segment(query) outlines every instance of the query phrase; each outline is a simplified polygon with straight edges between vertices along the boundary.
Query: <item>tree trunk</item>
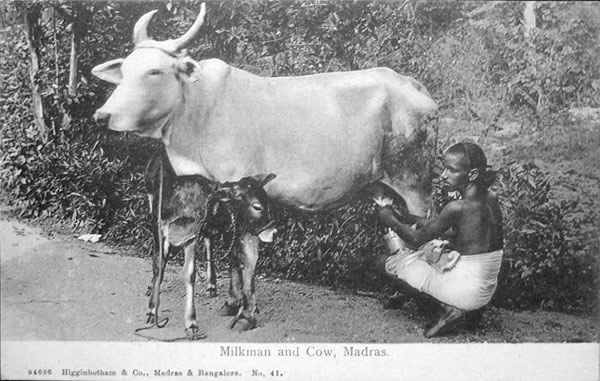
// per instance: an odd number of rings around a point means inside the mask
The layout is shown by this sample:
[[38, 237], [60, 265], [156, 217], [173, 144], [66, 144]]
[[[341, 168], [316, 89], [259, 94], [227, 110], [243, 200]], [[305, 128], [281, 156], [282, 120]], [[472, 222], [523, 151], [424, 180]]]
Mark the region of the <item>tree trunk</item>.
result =
[[68, 89], [69, 96], [74, 97], [77, 91], [77, 83], [78, 61], [79, 48], [81, 39], [81, 33], [82, 27], [80, 18], [83, 17], [82, 12], [83, 4], [74, 1], [73, 6], [73, 19], [71, 41], [70, 66]]
[[[72, 19], [73, 21], [71, 27], [71, 47], [69, 65], [68, 96], [73, 99], [77, 94], [78, 76], [78, 59], [80, 48], [80, 44], [86, 30], [87, 23], [91, 20], [91, 12], [87, 9], [83, 3], [75, 1], [76, 2], [72, 2]], [[72, 117], [69, 108], [65, 112], [63, 119], [62, 128], [64, 130], [69, 130]]]
[[42, 98], [37, 80], [37, 76], [40, 68], [40, 39], [41, 29], [39, 23], [41, 11], [39, 5], [32, 5], [24, 8], [24, 17], [27, 42], [30, 54], [31, 64], [29, 70], [31, 85], [32, 111], [34, 118], [34, 122], [39, 132], [41, 140], [45, 143], [48, 139], [48, 132], [44, 120], [44, 112]]
[[525, 31], [524, 34], [526, 39], [529, 39], [531, 35], [531, 31], [536, 28], [536, 16], [535, 12], [536, 6], [536, 1], [526, 1], [523, 15]]

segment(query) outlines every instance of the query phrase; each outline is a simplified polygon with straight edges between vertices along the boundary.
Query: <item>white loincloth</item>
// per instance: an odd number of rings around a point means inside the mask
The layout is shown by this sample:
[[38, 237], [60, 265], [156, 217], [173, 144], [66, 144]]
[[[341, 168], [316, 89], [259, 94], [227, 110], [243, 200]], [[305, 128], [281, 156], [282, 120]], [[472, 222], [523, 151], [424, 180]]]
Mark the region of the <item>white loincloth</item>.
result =
[[455, 266], [460, 257], [460, 253], [446, 248], [449, 245], [449, 241], [434, 239], [419, 248], [417, 251], [419, 259], [426, 262], [433, 267], [439, 272], [449, 271]]
[[461, 255], [452, 270], [442, 272], [419, 258], [423, 254], [419, 251], [412, 251], [405, 249], [387, 258], [385, 265], [386, 271], [391, 275], [396, 276], [418, 290], [428, 294], [444, 303], [466, 311], [474, 310], [484, 306], [490, 301], [497, 287], [497, 280], [503, 254], [503, 250], [473, 255]]

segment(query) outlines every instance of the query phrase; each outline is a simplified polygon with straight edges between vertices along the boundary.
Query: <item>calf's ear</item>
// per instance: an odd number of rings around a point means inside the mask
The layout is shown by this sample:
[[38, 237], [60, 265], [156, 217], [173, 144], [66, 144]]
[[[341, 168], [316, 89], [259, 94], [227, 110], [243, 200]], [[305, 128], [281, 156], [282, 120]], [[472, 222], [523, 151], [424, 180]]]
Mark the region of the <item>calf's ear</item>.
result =
[[118, 85], [122, 81], [121, 65], [124, 60], [123, 58], [118, 58], [120, 59], [115, 59], [96, 66], [90, 71], [93, 75], [105, 81]]
[[277, 234], [277, 229], [273, 227], [264, 230], [260, 232], [258, 236], [259, 236], [260, 241], [267, 243], [269, 243], [273, 242], [273, 237], [276, 232]]
[[178, 60], [176, 65], [177, 69], [187, 77], [191, 82], [195, 82], [201, 79], [202, 75], [202, 69], [199, 63], [191, 58], [186, 56]]
[[270, 173], [268, 174], [261, 174], [253, 176], [254, 179], [262, 186], [264, 186], [275, 178], [276, 178], [276, 174]]

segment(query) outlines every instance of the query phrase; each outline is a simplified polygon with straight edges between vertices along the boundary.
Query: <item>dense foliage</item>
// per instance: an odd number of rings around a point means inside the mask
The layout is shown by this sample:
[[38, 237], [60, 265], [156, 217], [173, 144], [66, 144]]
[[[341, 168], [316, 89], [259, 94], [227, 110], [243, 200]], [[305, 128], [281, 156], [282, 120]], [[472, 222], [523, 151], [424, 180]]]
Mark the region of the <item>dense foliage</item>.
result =
[[533, 164], [511, 164], [502, 171], [499, 187], [500, 196], [504, 207], [506, 252], [496, 299], [502, 305], [525, 308], [536, 305], [541, 308], [571, 310], [597, 303], [598, 244], [586, 245], [596, 239], [591, 235], [586, 235], [582, 227], [595, 224], [599, 216], [592, 211], [581, 207], [578, 200], [563, 200], [559, 202], [548, 199], [551, 185], [547, 177]]
[[[598, 87], [599, 69], [598, 8], [590, 3], [540, 3], [537, 10], [538, 26], [527, 39], [522, 24], [523, 3], [410, 1], [402, 2], [280, 1], [211, 1], [203, 36], [191, 52], [196, 59], [217, 57], [246, 70], [265, 76], [295, 75], [386, 66], [421, 80], [448, 115], [469, 121], [475, 118], [494, 124], [502, 114], [514, 114], [536, 122], [536, 128], [544, 129], [541, 121], [574, 105], [599, 107]], [[149, 32], [159, 39], [178, 36], [190, 26], [200, 2], [92, 2], [37, 1], [3, 3], [2, 58], [0, 106], [1, 138], [1, 184], [10, 204], [24, 217], [60, 220], [76, 231], [95, 232], [114, 242], [148, 243], [150, 235], [146, 228], [147, 208], [141, 179], [144, 165], [159, 143], [104, 131], [90, 119], [94, 111], [106, 98], [111, 88], [88, 74], [94, 65], [126, 54], [131, 50], [130, 32], [139, 15], [151, 9], [161, 9]], [[509, 307], [589, 310], [594, 303], [597, 278], [597, 243], [584, 235], [578, 227], [598, 220], [593, 211], [581, 214], [576, 204], [549, 200], [548, 193], [552, 186], [541, 171], [517, 163], [506, 170], [496, 188], [504, 199], [507, 254], [495, 303]], [[372, 218], [369, 204], [358, 203], [323, 215], [307, 215], [277, 210], [279, 235], [273, 245], [263, 247], [260, 268], [267, 273], [329, 285], [378, 290], [382, 287], [381, 279], [370, 270], [370, 260], [383, 249], [380, 228]], [[41, 88], [48, 142], [41, 141], [30, 111], [31, 85], [28, 75], [30, 56], [21, 19], [24, 12], [40, 11], [39, 25], [40, 69], [35, 80]], [[78, 79], [75, 95], [67, 91], [72, 30], [83, 27], [78, 56]], [[87, 21], [78, 27], [77, 20]]]

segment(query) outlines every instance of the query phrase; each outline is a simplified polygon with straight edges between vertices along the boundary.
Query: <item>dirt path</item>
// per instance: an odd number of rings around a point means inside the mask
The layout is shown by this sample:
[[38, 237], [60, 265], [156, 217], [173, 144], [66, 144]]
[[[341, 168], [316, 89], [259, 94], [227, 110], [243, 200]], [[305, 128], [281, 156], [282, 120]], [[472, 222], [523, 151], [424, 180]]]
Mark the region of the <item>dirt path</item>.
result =
[[[144, 339], [134, 335], [134, 330], [144, 325], [147, 300], [145, 293], [151, 278], [151, 264], [149, 260], [118, 255], [116, 251], [102, 244], [92, 244], [65, 237], [48, 237], [39, 229], [0, 217], [1, 297], [1, 340], [63, 340], [136, 341]], [[592, 320], [558, 313], [534, 312], [514, 312], [489, 307], [477, 327], [468, 330], [462, 321], [444, 336], [430, 340], [423, 338], [423, 329], [436, 317], [421, 308], [417, 301], [409, 301], [399, 310], [384, 310], [380, 301], [374, 298], [276, 279], [258, 278], [257, 292], [260, 309], [258, 328], [239, 334], [226, 328], [230, 318], [218, 317], [216, 312], [226, 298], [227, 279], [219, 278], [219, 297], [210, 300], [199, 283], [196, 299], [200, 325], [210, 342], [359, 342], [370, 343], [435, 342], [531, 342], [598, 341], [598, 323]], [[161, 315], [171, 319], [166, 328], [150, 333], [155, 337], [170, 339], [183, 335], [183, 284], [178, 266], [170, 266], [167, 270], [162, 297]]]

